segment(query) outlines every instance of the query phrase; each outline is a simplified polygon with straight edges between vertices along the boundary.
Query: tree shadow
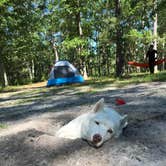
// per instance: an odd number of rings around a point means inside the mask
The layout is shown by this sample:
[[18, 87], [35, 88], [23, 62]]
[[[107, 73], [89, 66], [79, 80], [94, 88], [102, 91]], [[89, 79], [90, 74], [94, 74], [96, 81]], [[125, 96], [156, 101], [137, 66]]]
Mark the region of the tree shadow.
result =
[[[144, 113], [147, 114], [151, 114], [151, 112], [146, 110], [150, 108], [155, 112], [161, 113], [159, 112], [163, 111], [164, 106], [162, 106], [160, 111], [160, 105], [165, 103], [165, 98], [164, 96], [158, 97], [160, 96], [155, 96], [155, 92], [151, 92], [146, 93], [147, 89], [147, 87], [143, 85], [142, 86], [138, 85], [134, 87], [117, 89], [116, 90], [112, 90], [96, 92], [95, 94], [89, 93], [82, 93], [81, 95], [77, 94], [72, 94], [73, 90], [71, 91], [66, 92], [66, 94], [58, 94], [51, 90], [46, 92], [47, 94], [43, 92], [39, 92], [35, 95], [41, 97], [38, 99], [32, 99], [33, 103], [18, 104], [14, 106], [7, 106], [0, 108], [0, 120], [1, 122], [18, 120], [33, 116], [34, 115], [39, 115], [43, 113], [50, 112], [56, 113], [57, 112], [63, 112], [76, 111], [81, 110], [82, 106], [90, 107], [96, 103], [99, 99], [104, 98], [106, 103], [111, 106], [115, 106], [115, 101], [117, 97], [121, 97], [125, 99], [127, 104], [122, 106], [116, 106], [118, 110], [119, 109], [124, 111], [124, 113], [130, 114], [132, 111], [137, 112], [142, 116]], [[31, 99], [32, 95], [29, 95], [28, 98]], [[160, 85], [156, 83], [155, 85], [160, 87]], [[154, 110], [156, 107], [156, 111]]]
[[[150, 87], [142, 85], [135, 85], [135, 87], [130, 87], [113, 90], [103, 91], [95, 93], [96, 94], [87, 93], [80, 95], [74, 94], [69, 91], [65, 94], [59, 94], [52, 92], [51, 88], [44, 99], [45, 92], [39, 92], [39, 96], [43, 96], [43, 99], [35, 100], [34, 103], [22, 105], [10, 106], [0, 109], [0, 122], [23, 120], [34, 115], [40, 115], [44, 113], [54, 113], [48, 117], [56, 126], [59, 122], [62, 126], [73, 119], [80, 113], [89, 111], [83, 109], [90, 109], [99, 99], [104, 97], [105, 101], [108, 106], [114, 106], [120, 113], [129, 115], [129, 125], [124, 131], [123, 136], [118, 141], [114, 141], [114, 146], [111, 146], [111, 150], [115, 150], [117, 155], [120, 155], [118, 148], [123, 144], [124, 151], [127, 155], [127, 148], [132, 145], [141, 145], [148, 148], [146, 151], [142, 150], [141, 152], [147, 155], [155, 155], [159, 158], [164, 158], [166, 151], [164, 151], [166, 143], [164, 139], [159, 139], [158, 137], [165, 133], [165, 129], [160, 126], [164, 126], [166, 118], [166, 109], [165, 97], [164, 95], [158, 96], [155, 93], [155, 89], [153, 91]], [[90, 150], [95, 154], [97, 150], [91, 150], [92, 148], [85, 142], [79, 139], [73, 141], [62, 139], [61, 140], [54, 137], [47, 140], [49, 136], [44, 132], [33, 129], [32, 130], [24, 131], [5, 139], [0, 139], [0, 163], [9, 161], [13, 162], [12, 166], [25, 165], [42, 165], [42, 162], [51, 163], [56, 160], [60, 162], [75, 153], [82, 153], [82, 151], [88, 154]], [[120, 106], [115, 106], [115, 98], [120, 97], [124, 98], [127, 104]], [[104, 144], [103, 149], [108, 149], [111, 141], [109, 141]], [[41, 139], [41, 143], [39, 147], [34, 145], [39, 145], [37, 141]], [[152, 83], [156, 86], [160, 86], [160, 83]], [[48, 144], [52, 141], [54, 142], [50, 145]], [[46, 145], [40, 146], [45, 143]], [[107, 153], [106, 156], [110, 157]]]

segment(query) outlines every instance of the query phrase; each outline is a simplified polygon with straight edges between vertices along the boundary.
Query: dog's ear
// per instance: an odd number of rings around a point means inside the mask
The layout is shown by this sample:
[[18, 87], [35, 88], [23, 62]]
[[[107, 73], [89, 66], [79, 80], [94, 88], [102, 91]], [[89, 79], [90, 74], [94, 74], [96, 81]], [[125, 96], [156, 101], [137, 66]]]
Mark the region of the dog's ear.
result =
[[80, 127], [81, 125], [77, 119], [75, 119], [73, 120], [66, 125], [59, 129], [57, 133], [55, 134], [59, 137], [73, 139], [81, 138], [81, 127]]
[[127, 115], [124, 115], [121, 120], [121, 127], [124, 128], [128, 125], [128, 119]]
[[97, 112], [103, 110], [104, 106], [104, 98], [101, 98], [95, 105], [93, 109], [93, 112]]

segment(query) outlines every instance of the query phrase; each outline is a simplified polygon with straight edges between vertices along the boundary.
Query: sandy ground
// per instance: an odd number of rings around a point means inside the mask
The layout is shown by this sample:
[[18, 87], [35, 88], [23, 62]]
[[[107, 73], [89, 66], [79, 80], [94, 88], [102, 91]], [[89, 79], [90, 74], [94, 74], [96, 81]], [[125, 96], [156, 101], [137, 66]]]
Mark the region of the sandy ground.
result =
[[[0, 166], [166, 166], [166, 82], [153, 82], [127, 86], [122, 88], [104, 88], [95, 93], [75, 93], [81, 89], [61, 89], [55, 90], [52, 88], [39, 88], [35, 87], [21, 91], [0, 94], [0, 123], [6, 124], [8, 128], [0, 129]], [[101, 148], [96, 149], [88, 145], [87, 143], [80, 139], [74, 140], [62, 139], [56, 137], [56, 131], [62, 126], [81, 114], [89, 111], [97, 100], [104, 97], [107, 105], [113, 107], [122, 114], [127, 114], [129, 117], [129, 124], [120, 138], [115, 140], [110, 140], [104, 144]], [[115, 100], [118, 97], [125, 98], [126, 104], [122, 106], [115, 106]]]

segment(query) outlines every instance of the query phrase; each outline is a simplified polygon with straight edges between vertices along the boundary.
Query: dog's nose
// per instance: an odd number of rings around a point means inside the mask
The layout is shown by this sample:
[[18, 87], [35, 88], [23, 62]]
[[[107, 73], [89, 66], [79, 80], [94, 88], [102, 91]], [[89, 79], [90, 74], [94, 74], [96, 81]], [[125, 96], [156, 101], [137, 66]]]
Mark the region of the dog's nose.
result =
[[93, 135], [93, 143], [97, 144], [98, 143], [102, 140], [102, 138], [100, 134], [97, 134]]

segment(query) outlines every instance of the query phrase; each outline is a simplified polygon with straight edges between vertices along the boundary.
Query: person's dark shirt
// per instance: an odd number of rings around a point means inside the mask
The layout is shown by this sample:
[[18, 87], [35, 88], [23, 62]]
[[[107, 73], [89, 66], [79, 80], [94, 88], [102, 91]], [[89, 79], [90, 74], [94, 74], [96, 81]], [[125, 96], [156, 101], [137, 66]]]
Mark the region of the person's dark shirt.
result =
[[155, 61], [156, 57], [155, 59], [155, 53], [156, 55], [157, 51], [153, 49], [154, 50], [148, 50], [147, 55], [146, 53], [146, 57], [150, 58], [149, 59], [149, 61]]

